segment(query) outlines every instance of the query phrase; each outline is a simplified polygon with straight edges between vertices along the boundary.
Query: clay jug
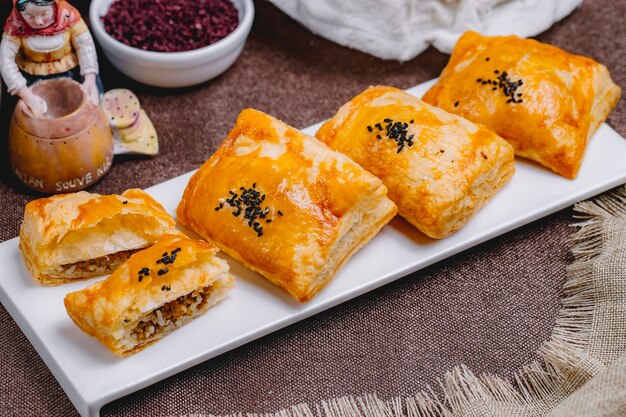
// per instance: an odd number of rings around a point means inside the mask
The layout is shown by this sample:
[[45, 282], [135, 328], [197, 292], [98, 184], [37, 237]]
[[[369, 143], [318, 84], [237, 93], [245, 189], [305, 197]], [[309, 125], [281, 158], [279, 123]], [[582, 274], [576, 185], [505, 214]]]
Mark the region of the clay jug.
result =
[[90, 101], [78, 82], [67, 78], [58, 78], [38, 82], [30, 88], [47, 102], [48, 112], [42, 117], [31, 117], [24, 111], [25, 107], [24, 103], [19, 102], [14, 111], [9, 132], [9, 149], [11, 165], [18, 178], [27, 186], [38, 191], [51, 194], [77, 191], [92, 185], [108, 172], [113, 159], [113, 138], [105, 116], [101, 108]]

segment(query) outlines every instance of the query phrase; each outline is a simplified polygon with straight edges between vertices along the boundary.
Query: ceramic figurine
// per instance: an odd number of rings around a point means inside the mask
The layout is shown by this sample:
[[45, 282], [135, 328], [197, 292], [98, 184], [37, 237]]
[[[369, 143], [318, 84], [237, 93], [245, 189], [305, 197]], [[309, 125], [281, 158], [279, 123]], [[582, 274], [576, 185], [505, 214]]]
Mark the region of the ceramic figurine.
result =
[[110, 126], [114, 139], [114, 154], [133, 153], [153, 156], [157, 154], [159, 149], [157, 133], [151, 121], [144, 110], [140, 106], [139, 100], [135, 94], [131, 91], [126, 89], [114, 89], [106, 92], [103, 99], [102, 107]]
[[37, 191], [50, 194], [72, 192], [81, 190], [93, 184], [106, 174], [112, 163], [114, 146], [112, 134], [105, 114], [100, 106], [94, 103], [79, 83], [67, 77], [39, 81], [32, 86], [32, 94], [48, 103], [48, 109], [44, 117], [34, 117], [26, 113], [27, 106], [21, 105], [16, 106], [9, 130], [8, 145], [11, 164], [13, 171], [22, 183]]
[[10, 94], [19, 96], [31, 116], [41, 117], [47, 112], [48, 103], [32, 91], [31, 85], [38, 80], [62, 77], [69, 77], [81, 83], [89, 99], [96, 105], [103, 90], [98, 75], [98, 64], [94, 42], [86, 24], [76, 9], [64, 0], [13, 0], [14, 7], [6, 22], [0, 48], [0, 71]]
[[20, 98], [14, 111], [9, 132], [9, 154], [14, 173], [26, 186], [44, 193], [72, 192], [86, 188], [105, 175], [111, 165], [114, 153], [135, 153], [153, 155], [158, 154], [158, 141], [155, 129], [145, 112], [140, 107], [138, 98], [129, 90], [113, 90], [107, 94], [107, 99], [100, 105], [103, 89], [98, 74], [98, 65], [94, 42], [86, 25], [76, 9], [64, 0], [13, 0], [14, 7], [6, 23], [0, 47], [0, 71], [9, 93]]

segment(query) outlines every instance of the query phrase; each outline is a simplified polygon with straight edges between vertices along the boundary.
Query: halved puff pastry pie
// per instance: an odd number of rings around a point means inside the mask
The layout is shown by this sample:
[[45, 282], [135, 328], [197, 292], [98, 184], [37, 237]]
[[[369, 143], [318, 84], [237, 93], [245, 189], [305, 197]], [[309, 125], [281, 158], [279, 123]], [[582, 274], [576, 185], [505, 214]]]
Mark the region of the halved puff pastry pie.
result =
[[572, 179], [577, 176], [589, 138], [606, 118], [619, 100], [621, 89], [611, 79], [606, 67], [589, 58], [568, 53], [556, 47], [513, 36], [499, 37], [485, 37], [470, 31], [460, 38], [436, 85], [424, 97], [424, 101], [487, 126], [514, 145], [516, 154], [536, 161], [564, 177]]
[[315, 136], [332, 148], [347, 155], [367, 170], [380, 178], [389, 190], [389, 197], [397, 204], [399, 214], [421, 231], [432, 238], [443, 238], [462, 227], [487, 200], [511, 178], [514, 172], [514, 157], [512, 147], [504, 140], [484, 127], [432, 106], [399, 89], [381, 86], [369, 88], [340, 108], [337, 114], [320, 128]]
[[343, 263], [381, 229], [396, 214], [396, 207], [386, 196], [387, 190], [380, 180], [364, 170], [346, 156], [332, 150], [317, 140], [259, 111], [248, 109], [240, 113], [235, 126], [217, 151], [194, 175], [189, 182], [177, 211], [177, 217], [180, 222], [203, 237], [217, 244], [220, 248], [250, 269], [260, 273], [300, 301], [307, 301], [329, 282]]
[[175, 228], [175, 222], [162, 206], [141, 189], [130, 189], [119, 195], [99, 195], [82, 191], [77, 193], [60, 195], [35, 200], [28, 203], [25, 208], [24, 220], [21, 226], [19, 247], [23, 255], [27, 267], [37, 283], [48, 285], [56, 285], [78, 279], [83, 279], [107, 274], [112, 272], [134, 252], [151, 245], [162, 235], [179, 233]]
[[70, 293], [65, 297], [64, 302], [67, 312], [73, 321], [86, 333], [95, 337], [118, 356], [123, 356], [137, 352], [192, 320], [226, 297], [228, 291], [233, 288], [233, 277], [228, 273], [229, 267], [225, 261], [216, 257], [217, 248], [209, 243], [178, 236], [167, 236], [151, 247], [134, 254], [108, 278], [90, 285], [82, 290]]

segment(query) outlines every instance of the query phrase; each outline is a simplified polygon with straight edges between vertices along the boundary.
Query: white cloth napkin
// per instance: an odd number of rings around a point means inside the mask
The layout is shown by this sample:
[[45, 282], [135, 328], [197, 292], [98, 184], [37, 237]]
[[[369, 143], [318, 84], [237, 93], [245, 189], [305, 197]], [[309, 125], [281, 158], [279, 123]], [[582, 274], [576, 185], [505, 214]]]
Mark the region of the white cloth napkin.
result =
[[581, 4], [583, 0], [269, 0], [285, 13], [317, 34], [339, 44], [363, 51], [380, 58], [404, 61], [412, 59], [431, 45], [443, 52], [450, 53], [459, 36], [471, 29], [486, 35], [506, 35], [513, 34], [523, 37], [533, 36], [547, 29], [554, 23], [566, 16]]

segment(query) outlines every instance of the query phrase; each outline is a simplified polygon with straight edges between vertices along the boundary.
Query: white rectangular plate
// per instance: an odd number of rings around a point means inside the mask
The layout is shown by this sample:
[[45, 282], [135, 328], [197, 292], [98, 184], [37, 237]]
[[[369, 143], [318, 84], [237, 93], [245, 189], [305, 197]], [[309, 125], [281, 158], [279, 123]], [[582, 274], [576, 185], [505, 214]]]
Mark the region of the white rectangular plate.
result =
[[[626, 141], [606, 124], [601, 126], [590, 144], [577, 180], [568, 180], [525, 160], [518, 160], [516, 175], [461, 231], [441, 241], [430, 240], [397, 217], [350, 260], [329, 285], [307, 304], [300, 304], [259, 276], [229, 258], [231, 269], [236, 278], [236, 286], [227, 299], [194, 321], [141, 352], [123, 359], [117, 358], [94, 339], [81, 332], [71, 321], [65, 312], [63, 301], [65, 294], [82, 288], [91, 282], [79, 282], [51, 288], [36, 286], [24, 266], [17, 238], [0, 244], [0, 300], [15, 320], [59, 382], [82, 416], [97, 416], [102, 405], [147, 386], [192, 366], [362, 294], [508, 231], [626, 182]], [[187, 173], [146, 190], [173, 214], [192, 173]], [[419, 97], [432, 85], [432, 81], [407, 90]], [[303, 130], [311, 135], [316, 132], [319, 124]]]

